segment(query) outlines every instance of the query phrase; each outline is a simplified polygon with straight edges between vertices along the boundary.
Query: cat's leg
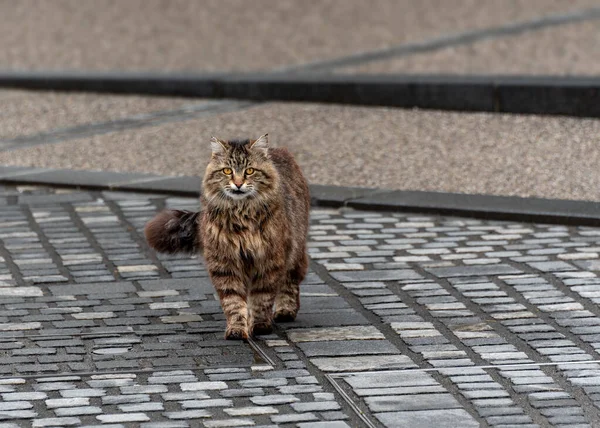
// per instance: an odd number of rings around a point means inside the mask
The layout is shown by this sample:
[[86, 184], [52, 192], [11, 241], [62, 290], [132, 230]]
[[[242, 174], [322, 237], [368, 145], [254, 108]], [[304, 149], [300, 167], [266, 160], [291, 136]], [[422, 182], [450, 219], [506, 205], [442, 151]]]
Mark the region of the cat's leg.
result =
[[246, 287], [243, 280], [230, 272], [209, 271], [212, 282], [219, 296], [221, 305], [225, 315], [227, 324], [225, 335], [225, 339], [232, 340], [247, 340], [249, 336], [247, 327], [248, 311], [246, 299], [247, 297]]
[[254, 282], [249, 289], [248, 298], [248, 328], [251, 335], [261, 335], [270, 334], [272, 331], [273, 311], [278, 285], [282, 280], [283, 273], [282, 269], [274, 269], [261, 275]]
[[290, 322], [295, 320], [300, 306], [300, 301], [299, 286], [306, 274], [308, 269], [308, 256], [304, 250], [300, 259], [294, 268], [288, 272], [286, 280], [281, 283], [277, 294], [275, 303], [276, 309], [274, 319], [277, 322]]

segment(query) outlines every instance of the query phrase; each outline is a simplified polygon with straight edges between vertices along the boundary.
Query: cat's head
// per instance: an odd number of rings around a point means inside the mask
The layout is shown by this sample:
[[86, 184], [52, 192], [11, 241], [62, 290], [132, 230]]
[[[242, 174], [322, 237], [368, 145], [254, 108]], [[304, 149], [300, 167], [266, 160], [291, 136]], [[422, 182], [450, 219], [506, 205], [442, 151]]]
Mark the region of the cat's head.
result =
[[207, 167], [203, 183], [204, 195], [208, 202], [214, 202], [219, 204], [268, 198], [272, 194], [278, 183], [278, 173], [269, 156], [268, 141], [267, 133], [255, 140], [236, 140], [224, 141], [212, 136], [211, 140], [212, 156]]

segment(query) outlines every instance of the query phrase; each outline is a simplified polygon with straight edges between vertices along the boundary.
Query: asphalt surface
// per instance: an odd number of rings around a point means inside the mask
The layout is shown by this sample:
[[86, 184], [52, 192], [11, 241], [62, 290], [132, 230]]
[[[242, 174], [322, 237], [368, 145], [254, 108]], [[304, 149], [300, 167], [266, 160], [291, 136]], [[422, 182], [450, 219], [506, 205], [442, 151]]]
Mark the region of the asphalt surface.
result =
[[[31, 136], [12, 143], [12, 150], [0, 152], [0, 163], [7, 165], [142, 172], [149, 172], [167, 175], [202, 175], [210, 155], [208, 140], [212, 134], [222, 138], [247, 137], [269, 133], [272, 144], [289, 148], [298, 160], [311, 183], [410, 190], [424, 190], [590, 200], [600, 200], [599, 153], [596, 149], [600, 141], [600, 120], [478, 113], [460, 113], [310, 104], [269, 103], [231, 112], [210, 114], [195, 118], [174, 116], [173, 122], [157, 125], [150, 119], [142, 127], [107, 133], [102, 127], [81, 138], [81, 130], [58, 132], [60, 143], [42, 144], [56, 135]], [[17, 148], [33, 142], [37, 145], [21, 150]]]
[[472, 44], [453, 46], [429, 52], [372, 62], [357, 66], [336, 69], [340, 73], [378, 73], [473, 74], [490, 74], [578, 76], [597, 76], [600, 72], [600, 54], [596, 48], [600, 40], [600, 19], [543, 29], [523, 34], [488, 40], [482, 40]]
[[492, 0], [428, 0], [415, 3], [409, 0], [379, 0], [367, 3], [359, 0], [314, 0], [299, 2], [291, 0], [259, 0], [250, 5], [233, 0], [214, 0], [199, 2], [191, 0], [166, 1], [162, 0], [50, 0], [46, 1], [24, 0], [16, 3], [8, 1], [0, 2], [0, 63], [4, 69], [184, 70], [205, 71], [238, 70], [265, 70], [393, 46], [407, 42], [442, 36], [446, 33], [485, 28], [555, 14], [567, 14], [575, 10], [598, 5], [596, 0], [514, 0], [499, 2]]
[[25, 135], [33, 135], [58, 129], [102, 122], [110, 122], [122, 119], [164, 110], [176, 109], [191, 104], [189, 100], [178, 98], [154, 98], [139, 96], [99, 96], [91, 94], [73, 93], [61, 93], [8, 90], [2, 90], [0, 94], [0, 101], [3, 107], [0, 113], [0, 140], [6, 140]]

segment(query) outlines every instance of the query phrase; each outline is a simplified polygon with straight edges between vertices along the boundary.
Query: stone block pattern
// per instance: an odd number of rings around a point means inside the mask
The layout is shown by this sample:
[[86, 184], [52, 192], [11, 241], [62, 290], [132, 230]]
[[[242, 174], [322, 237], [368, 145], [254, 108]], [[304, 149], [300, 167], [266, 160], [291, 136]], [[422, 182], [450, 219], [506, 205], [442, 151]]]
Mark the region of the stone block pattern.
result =
[[594, 228], [492, 221], [427, 215], [318, 209], [312, 211], [309, 245], [312, 267], [301, 288], [301, 312], [295, 322], [278, 325], [274, 333], [246, 343], [223, 340], [224, 318], [203, 264], [195, 257], [175, 257], [156, 254], [145, 243], [142, 232], [145, 222], [161, 208], [198, 209], [197, 200], [153, 194], [81, 191], [30, 186], [6, 186], [0, 190], [0, 417], [10, 426], [84, 426], [89, 425], [163, 427], [196, 426], [274, 426], [323, 427], [368, 426], [409, 427], [449, 426], [590, 427], [600, 418], [600, 278], [600, 231]]

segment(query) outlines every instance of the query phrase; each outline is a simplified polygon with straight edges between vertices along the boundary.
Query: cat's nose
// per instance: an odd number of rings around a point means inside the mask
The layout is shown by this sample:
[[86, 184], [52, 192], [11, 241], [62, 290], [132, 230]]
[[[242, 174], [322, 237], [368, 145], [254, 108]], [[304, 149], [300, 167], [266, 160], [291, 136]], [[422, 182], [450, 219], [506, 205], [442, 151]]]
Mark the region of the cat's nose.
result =
[[242, 187], [243, 183], [243, 181], [241, 180], [237, 181], [239, 180], [234, 180], [234, 186], [237, 186], [238, 189]]

